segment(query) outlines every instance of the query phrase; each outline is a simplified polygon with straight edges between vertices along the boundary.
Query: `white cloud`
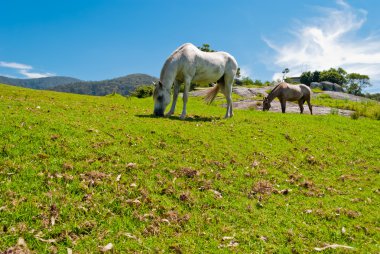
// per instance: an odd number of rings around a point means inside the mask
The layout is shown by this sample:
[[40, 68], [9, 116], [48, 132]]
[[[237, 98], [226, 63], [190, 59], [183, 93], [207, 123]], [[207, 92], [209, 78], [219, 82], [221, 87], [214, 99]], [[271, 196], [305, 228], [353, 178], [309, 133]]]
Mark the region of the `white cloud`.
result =
[[251, 69], [247, 66], [239, 66], [240, 70], [240, 76], [243, 77], [252, 77], [252, 73]]
[[[342, 0], [337, 0], [337, 8], [328, 8], [318, 7], [322, 15], [316, 18], [301, 21], [299, 27], [290, 32], [295, 38], [284, 43], [278, 43], [265, 38], [264, 39], [268, 46], [273, 49], [276, 53], [274, 60], [274, 64], [281, 69], [286, 68], [290, 68], [290, 73], [286, 76], [298, 76], [304, 71], [310, 71], [341, 67], [350, 72], [357, 72], [363, 74], [369, 75], [372, 83], [380, 90], [380, 38], [375, 36], [359, 36], [357, 33], [366, 21], [367, 11], [360, 9], [355, 9]], [[273, 78], [283, 77], [281, 73], [274, 73]]]
[[29, 72], [26, 70], [20, 70], [20, 74], [21, 74], [28, 78], [40, 78], [54, 76], [54, 74], [50, 73], [41, 73]]
[[19, 63], [11, 62], [6, 62], [0, 61], [0, 67], [10, 68], [15, 69], [21, 69], [28, 70], [33, 68], [31, 66]]
[[[32, 66], [24, 64], [12, 62], [8, 62], [0, 61], [0, 67], [7, 68], [15, 69], [26, 78], [41, 78], [46, 77], [53, 76], [56, 74], [48, 73], [44, 73], [30, 72], [33, 68]], [[5, 75], [8, 76], [10, 75]]]

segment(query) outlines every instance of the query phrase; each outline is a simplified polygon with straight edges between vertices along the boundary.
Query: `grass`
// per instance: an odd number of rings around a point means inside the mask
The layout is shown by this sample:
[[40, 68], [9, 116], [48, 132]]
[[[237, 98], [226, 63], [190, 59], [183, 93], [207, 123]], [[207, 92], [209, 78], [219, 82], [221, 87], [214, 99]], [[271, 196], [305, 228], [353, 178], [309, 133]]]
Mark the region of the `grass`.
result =
[[312, 99], [312, 105], [326, 106], [334, 108], [344, 109], [356, 111], [355, 116], [361, 116], [370, 118], [380, 120], [380, 103], [376, 101], [369, 101], [357, 102], [351, 101], [347, 99], [343, 100], [330, 98], [332, 97], [327, 94], [323, 94]]
[[378, 207], [380, 200], [380, 122], [365, 118], [354, 120], [334, 115], [317, 116], [236, 110], [233, 119], [221, 119], [226, 110], [216, 105], [205, 105], [200, 98], [190, 98], [188, 108], [189, 117], [182, 122], [178, 117], [156, 118], [151, 116], [153, 105], [152, 99], [125, 98], [120, 96], [96, 97], [24, 89], [0, 85], [0, 237], [0, 252], [16, 245], [18, 237], [23, 238], [32, 252], [39, 253], [67, 253], [67, 247], [75, 253], [98, 253], [101, 247], [111, 242], [115, 253], [145, 252], [222, 253], [305, 253], [328, 244], [340, 244], [355, 247], [353, 253], [374, 253], [379, 251], [380, 227]]
[[318, 88], [313, 88], [311, 89], [313, 93], [317, 93], [316, 94], [324, 92], [323, 91], [323, 90], [317, 87]]

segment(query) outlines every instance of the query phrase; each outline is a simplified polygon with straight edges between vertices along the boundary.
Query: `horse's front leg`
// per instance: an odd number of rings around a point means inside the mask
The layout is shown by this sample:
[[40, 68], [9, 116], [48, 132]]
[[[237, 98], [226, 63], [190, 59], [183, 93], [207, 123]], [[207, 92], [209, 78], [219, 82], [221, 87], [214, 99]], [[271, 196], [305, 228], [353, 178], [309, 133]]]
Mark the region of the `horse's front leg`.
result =
[[282, 100], [280, 101], [281, 105], [282, 113], [285, 113], [286, 107], [286, 100]]
[[166, 116], [170, 116], [174, 114], [177, 101], [180, 88], [180, 82], [176, 81], [174, 83], [174, 87], [173, 100], [170, 111], [166, 114]]
[[184, 82], [185, 84], [183, 95], [183, 108], [182, 113], [180, 117], [181, 119], [185, 119], [186, 115], [186, 109], [188, 98], [189, 89], [190, 89], [191, 80], [187, 80]]

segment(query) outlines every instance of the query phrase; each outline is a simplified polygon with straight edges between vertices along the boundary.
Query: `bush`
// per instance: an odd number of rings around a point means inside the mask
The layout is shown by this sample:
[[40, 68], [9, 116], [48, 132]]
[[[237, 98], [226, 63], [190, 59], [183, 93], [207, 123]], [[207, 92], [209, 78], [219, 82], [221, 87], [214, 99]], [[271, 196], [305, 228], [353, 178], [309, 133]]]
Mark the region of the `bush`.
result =
[[153, 85], [144, 85], [137, 87], [131, 94], [131, 96], [139, 98], [144, 98], [149, 97], [153, 95], [154, 87]]
[[351, 113], [350, 118], [351, 116], [351, 119], [355, 120], [359, 119], [360, 115], [361, 114], [357, 111], [353, 111], [355, 112]]
[[330, 113], [332, 115], [338, 115], [339, 114], [339, 110], [335, 108], [331, 108]]
[[242, 80], [241, 78], [242, 86], [250, 86], [254, 85], [254, 81], [248, 77], [244, 77]]

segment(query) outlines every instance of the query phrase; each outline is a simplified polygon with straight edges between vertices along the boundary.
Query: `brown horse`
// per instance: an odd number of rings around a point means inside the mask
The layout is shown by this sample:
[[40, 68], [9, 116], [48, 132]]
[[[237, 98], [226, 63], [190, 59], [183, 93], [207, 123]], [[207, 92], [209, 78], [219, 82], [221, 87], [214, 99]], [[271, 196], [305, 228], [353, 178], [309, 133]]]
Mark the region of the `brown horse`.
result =
[[308, 86], [302, 84], [296, 85], [291, 85], [285, 82], [281, 82], [269, 93], [267, 97], [264, 97], [263, 104], [263, 111], [269, 110], [271, 106], [270, 103], [276, 98], [278, 98], [281, 104], [282, 113], [285, 113], [286, 105], [286, 101], [298, 101], [300, 109], [300, 113], [302, 114], [304, 109], [303, 105], [306, 100], [311, 114], [312, 114], [312, 106], [310, 102], [312, 92]]

